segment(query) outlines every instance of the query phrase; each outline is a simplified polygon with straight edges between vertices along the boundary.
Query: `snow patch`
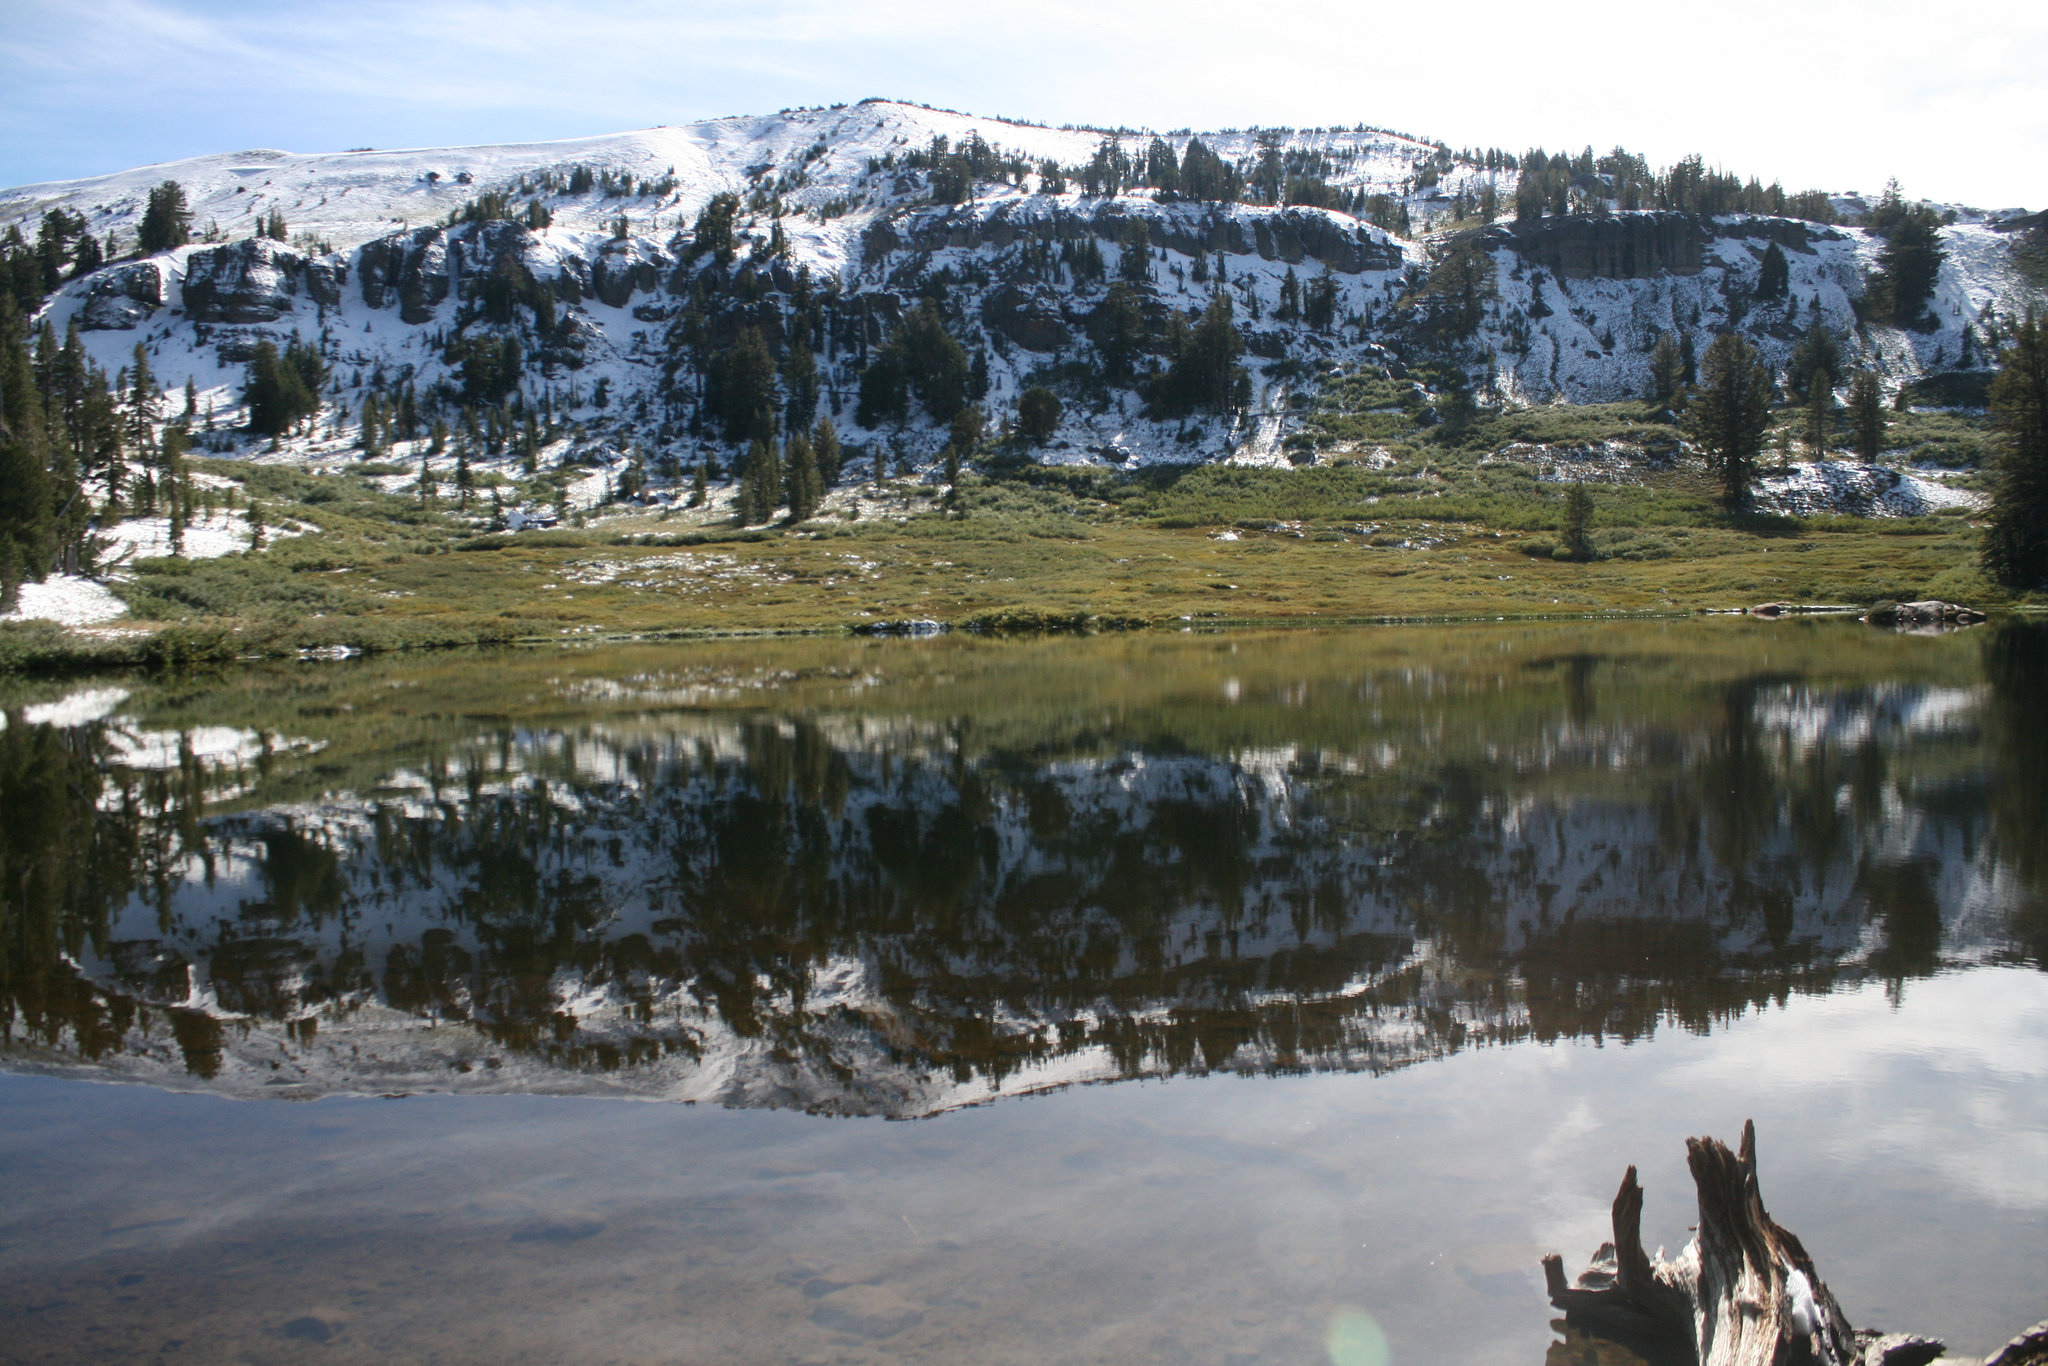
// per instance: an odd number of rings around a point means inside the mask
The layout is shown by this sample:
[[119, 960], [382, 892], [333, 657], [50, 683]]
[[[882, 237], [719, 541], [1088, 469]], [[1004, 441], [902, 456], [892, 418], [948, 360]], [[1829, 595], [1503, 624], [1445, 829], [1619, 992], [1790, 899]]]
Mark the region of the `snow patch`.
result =
[[91, 625], [110, 621], [125, 614], [128, 607], [101, 582], [72, 575], [53, 575], [40, 583], [21, 584], [16, 609], [0, 620], [17, 622], [43, 620], [69, 627]]
[[71, 728], [85, 725], [104, 719], [131, 696], [127, 690], [119, 688], [94, 688], [73, 693], [54, 702], [25, 707], [22, 714], [23, 722], [32, 725], [48, 725], [60, 728]]

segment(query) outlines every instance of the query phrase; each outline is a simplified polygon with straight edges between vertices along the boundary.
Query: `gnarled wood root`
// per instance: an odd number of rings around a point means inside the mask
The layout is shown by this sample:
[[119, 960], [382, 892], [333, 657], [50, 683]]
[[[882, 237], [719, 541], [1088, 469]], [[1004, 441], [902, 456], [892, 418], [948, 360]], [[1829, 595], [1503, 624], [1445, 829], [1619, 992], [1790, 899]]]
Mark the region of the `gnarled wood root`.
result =
[[[1542, 1259], [1551, 1303], [1565, 1312], [1568, 1339], [1592, 1338], [1616, 1343], [1651, 1366], [1922, 1366], [1944, 1356], [1944, 1344], [1932, 1339], [1854, 1331], [1797, 1237], [1769, 1218], [1758, 1191], [1753, 1123], [1746, 1123], [1738, 1153], [1713, 1138], [1688, 1139], [1688, 1161], [1698, 1194], [1699, 1222], [1695, 1238], [1674, 1260], [1652, 1260], [1643, 1249], [1640, 1226], [1643, 1197], [1634, 1166], [1629, 1168], [1612, 1205], [1614, 1241], [1602, 1246], [1576, 1284], [1567, 1284], [1559, 1256]], [[2048, 1366], [2048, 1322], [2014, 1339], [1984, 1366]]]

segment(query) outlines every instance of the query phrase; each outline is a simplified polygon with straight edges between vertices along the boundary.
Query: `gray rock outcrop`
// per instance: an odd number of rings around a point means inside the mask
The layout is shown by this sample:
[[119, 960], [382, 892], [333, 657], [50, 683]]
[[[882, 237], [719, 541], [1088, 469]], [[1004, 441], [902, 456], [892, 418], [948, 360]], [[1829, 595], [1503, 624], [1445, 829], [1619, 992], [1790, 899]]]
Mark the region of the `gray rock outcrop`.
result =
[[1403, 260], [1399, 247], [1377, 228], [1323, 210], [1295, 207], [1281, 209], [1182, 203], [1159, 204], [1107, 200], [1088, 213], [1062, 205], [1049, 211], [1032, 204], [1005, 204], [985, 213], [972, 208], [934, 208], [875, 222], [863, 236], [863, 256], [871, 263], [901, 249], [926, 252], [948, 248], [1007, 247], [1024, 240], [1071, 241], [1093, 237], [1109, 242], [1123, 242], [1134, 218], [1147, 223], [1149, 244], [1191, 256], [1219, 252], [1293, 263], [1313, 262], [1345, 274], [1398, 268]]
[[1565, 279], [1643, 279], [1666, 275], [1695, 276], [1704, 268], [1707, 231], [1701, 219], [1689, 213], [1643, 212], [1598, 216], [1548, 217], [1523, 221], [1493, 231], [1526, 261]]
[[402, 320], [413, 325], [431, 321], [438, 306], [450, 291], [449, 252], [444, 228], [428, 227], [391, 234], [364, 244], [358, 255], [361, 295], [370, 308], [383, 308], [396, 300]]
[[150, 260], [100, 271], [93, 276], [78, 315], [81, 330], [130, 330], [153, 315], [164, 303], [164, 269], [158, 261]]
[[[306, 259], [270, 238], [252, 238], [193, 253], [188, 261], [184, 289], [185, 312], [190, 320], [200, 323], [255, 324], [273, 322], [292, 311], [305, 283]], [[322, 289], [338, 302], [338, 291], [329, 277]]]

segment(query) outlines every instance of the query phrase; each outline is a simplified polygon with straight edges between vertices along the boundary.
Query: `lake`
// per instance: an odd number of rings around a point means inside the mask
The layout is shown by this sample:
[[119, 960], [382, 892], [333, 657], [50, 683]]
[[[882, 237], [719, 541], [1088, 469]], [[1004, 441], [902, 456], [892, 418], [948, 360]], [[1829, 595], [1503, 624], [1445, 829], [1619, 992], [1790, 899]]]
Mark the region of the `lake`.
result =
[[1677, 1250], [1694, 1218], [1683, 1139], [1757, 1124], [1764, 1201], [1802, 1239], [1854, 1323], [1932, 1334], [1982, 1355], [2048, 1308], [2048, 630], [2021, 625], [1912, 636], [1841, 621], [1720, 619], [986, 639], [713, 641], [257, 666], [210, 676], [5, 685], [1, 693], [0, 1356], [8, 1360], [746, 1362], [1541, 1363], [1555, 1340], [1538, 1257], [1558, 1251], [1574, 1273], [1602, 1240], [1622, 1170], [1641, 1168], [1647, 1241]]

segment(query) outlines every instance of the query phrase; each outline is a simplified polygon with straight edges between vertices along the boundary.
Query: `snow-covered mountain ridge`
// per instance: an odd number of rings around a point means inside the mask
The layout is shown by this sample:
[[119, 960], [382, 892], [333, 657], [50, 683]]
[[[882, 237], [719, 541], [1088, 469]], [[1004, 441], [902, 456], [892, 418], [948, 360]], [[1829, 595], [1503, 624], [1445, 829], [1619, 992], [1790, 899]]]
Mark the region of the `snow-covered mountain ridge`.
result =
[[[817, 403], [850, 442], [889, 442], [913, 463], [935, 458], [946, 433], [919, 405], [870, 429], [853, 420], [863, 369], [924, 299], [976, 360], [975, 395], [994, 421], [1013, 417], [1025, 387], [1065, 385], [1062, 425], [1043, 450], [1046, 460], [1281, 461], [1292, 401], [1332, 366], [1412, 362], [1429, 305], [1422, 288], [1449, 250], [1478, 250], [1490, 277], [1458, 352], [1474, 383], [1510, 402], [1609, 400], [1643, 393], [1656, 338], [1742, 329], [1776, 367], [1817, 321], [1847, 339], [1846, 359], [1880, 373], [1891, 391], [1931, 370], [1981, 362], [1986, 319], [2022, 313], [2042, 297], [2014, 260], [2012, 225], [1967, 213], [1940, 233], [1946, 254], [1924, 332], [1879, 325], [1857, 316], [1881, 244], [1865, 230], [1776, 218], [1639, 211], [1506, 221], [1450, 239], [1433, 231], [1486, 195], [1511, 205], [1517, 177], [1416, 139], [1361, 129], [1286, 133], [1281, 146], [1341, 198], [1413, 233], [1405, 237], [1338, 208], [1189, 200], [1153, 187], [1092, 194], [1063, 178], [1099, 155], [1105, 136], [876, 101], [560, 142], [310, 155], [254, 150], [0, 192], [0, 223], [27, 227], [51, 208], [83, 216], [91, 232], [131, 242], [150, 187], [171, 178], [185, 187], [199, 243], [72, 280], [45, 307], [58, 333], [75, 320], [110, 374], [143, 342], [168, 389], [191, 383], [225, 419], [237, 411], [244, 366], [262, 339], [318, 342], [334, 377], [330, 420], [358, 413], [365, 396], [407, 390], [457, 408], [515, 401], [573, 418], [597, 445], [729, 468], [736, 456], [716, 415], [715, 358], [751, 328], [785, 366], [793, 348], [812, 354]], [[1252, 369], [1246, 402], [1226, 416], [1163, 415], [1143, 399], [1143, 376], [1171, 362], [1172, 336], [1226, 297]], [[519, 341], [517, 382], [479, 387], [459, 343], [472, 336]], [[987, 154], [957, 203], [936, 203], [935, 140]], [[717, 195], [737, 197], [731, 260], [701, 252], [690, 231]], [[1250, 166], [1260, 150], [1255, 133], [1201, 134], [1223, 164]], [[1788, 265], [1783, 296], [1758, 300], [1764, 257], [1774, 246]], [[1142, 165], [1151, 135], [1118, 135], [1122, 155]], [[1108, 295], [1121, 281], [1138, 319], [1120, 323]], [[291, 243], [248, 235], [281, 214]], [[1327, 291], [1320, 319], [1298, 302], [1311, 284]], [[1114, 361], [1110, 331], [1132, 330]], [[1182, 156], [1190, 136], [1165, 139]]]

